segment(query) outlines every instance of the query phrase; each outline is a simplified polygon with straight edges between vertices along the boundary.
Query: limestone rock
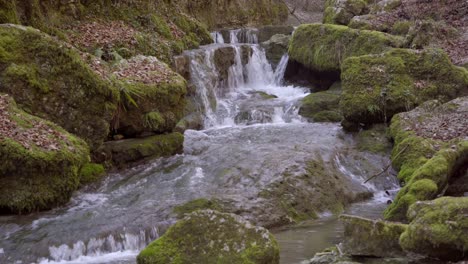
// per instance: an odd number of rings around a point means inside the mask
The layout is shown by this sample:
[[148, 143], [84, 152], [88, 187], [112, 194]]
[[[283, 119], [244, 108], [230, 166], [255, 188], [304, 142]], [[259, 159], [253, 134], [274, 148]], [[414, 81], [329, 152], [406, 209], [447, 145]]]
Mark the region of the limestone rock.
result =
[[418, 202], [410, 207], [408, 212], [408, 216], [411, 221], [407, 229], [401, 236], [400, 241], [403, 249], [417, 253], [445, 260], [458, 261], [465, 259], [468, 252], [468, 197], [444, 197], [431, 201]]
[[110, 83], [103, 80], [90, 69], [82, 60], [77, 52], [73, 49], [69, 48], [63, 43], [35, 29], [11, 25], [0, 25], [0, 32], [0, 87], [0, 91], [10, 94], [16, 101], [20, 107], [33, 114], [52, 121], [61, 126], [69, 132], [79, 136], [87, 141], [92, 149], [96, 149], [102, 143], [109, 133], [109, 123], [116, 109], [118, 94], [116, 90]]
[[433, 199], [448, 186], [463, 175], [464, 165], [468, 159], [468, 132], [467, 128], [468, 104], [468, 97], [461, 97], [442, 105], [436, 101], [430, 101], [412, 111], [399, 114], [393, 118], [390, 132], [396, 143], [392, 154], [394, 168], [399, 170], [398, 178], [406, 184], [400, 191], [394, 201], [386, 210], [384, 215], [387, 219], [396, 220], [406, 220], [407, 211], [410, 206], [418, 201]]
[[58, 205], [65, 204], [80, 184], [80, 169], [89, 162], [89, 149], [84, 141], [68, 133], [60, 127], [48, 121], [28, 114], [18, 108], [12, 98], [8, 95], [0, 94], [0, 120], [2, 124], [0, 130], [0, 213], [27, 213], [40, 210], [46, 210]]
[[281, 34], [277, 34], [273, 36], [269, 39], [270, 40], [261, 43], [261, 45], [265, 50], [266, 56], [268, 60], [273, 67], [273, 68], [277, 68], [276, 67], [280, 61], [283, 55], [287, 54], [289, 43], [291, 36]]
[[295, 29], [291, 26], [287, 26], [277, 25], [273, 26], [269, 25], [271, 26], [265, 26], [258, 29], [258, 39], [259, 43], [261, 43], [269, 40], [270, 39], [275, 35], [291, 35]]
[[353, 56], [360, 56], [370, 54], [377, 54], [385, 51], [393, 47], [399, 47], [404, 43], [402, 38], [376, 31], [360, 30], [352, 29], [346, 26], [323, 24], [311, 24], [307, 25], [302, 25], [297, 28], [293, 36], [289, 49], [289, 53], [290, 59], [300, 63], [312, 70], [322, 72], [335, 72], [340, 70], [342, 62], [347, 58]]
[[327, 0], [325, 6], [324, 16], [323, 21], [324, 24], [334, 24], [347, 25], [354, 16], [361, 15], [367, 11], [367, 2], [363, 0]]
[[317, 122], [337, 122], [341, 121], [343, 117], [339, 109], [339, 104], [341, 92], [341, 84], [337, 83], [332, 86], [329, 90], [320, 92], [312, 93], [304, 98], [302, 101], [302, 104], [299, 110], [299, 114], [304, 117], [312, 119], [312, 121]]
[[221, 213], [213, 210], [200, 210], [190, 214], [175, 224], [160, 238], [152, 243], [137, 256], [137, 264], [198, 263], [267, 263], [275, 264], [279, 263], [279, 249], [276, 241], [273, 236], [264, 228], [254, 226], [239, 216], [232, 214]]
[[341, 246], [343, 253], [348, 255], [357, 256], [391, 257], [398, 257], [406, 255], [399, 244], [400, 235], [406, 230], [407, 226], [403, 224], [387, 222], [378, 220], [371, 220], [355, 216], [343, 215], [340, 218], [344, 225], [344, 240]]
[[431, 49], [420, 51], [405, 49], [393, 49], [382, 54], [349, 58], [342, 64], [342, 79], [343, 93], [340, 107], [347, 121], [366, 124], [388, 121], [394, 114], [412, 109], [416, 106], [428, 100], [439, 99], [444, 102], [461, 95], [468, 89], [468, 71], [462, 68], [454, 66], [443, 50]]
[[178, 133], [171, 133], [173, 134], [151, 136], [144, 138], [138, 138], [106, 142], [98, 151], [101, 159], [100, 162], [111, 161], [116, 167], [124, 167], [128, 164], [134, 162], [147, 158], [154, 158], [174, 155], [181, 152], [183, 149], [183, 142], [184, 138], [182, 134]]

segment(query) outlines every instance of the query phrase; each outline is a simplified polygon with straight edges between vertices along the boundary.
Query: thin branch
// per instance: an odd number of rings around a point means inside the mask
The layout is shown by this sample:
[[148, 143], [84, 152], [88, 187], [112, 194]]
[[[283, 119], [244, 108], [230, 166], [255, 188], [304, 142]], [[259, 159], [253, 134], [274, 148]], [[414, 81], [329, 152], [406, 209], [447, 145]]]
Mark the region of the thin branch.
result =
[[364, 184], [377, 177], [381, 175], [387, 171], [391, 166], [393, 161], [397, 158], [407, 149], [409, 145], [407, 145], [398, 153], [393, 158], [389, 163], [381, 172], [374, 175], [367, 179], [364, 183]]

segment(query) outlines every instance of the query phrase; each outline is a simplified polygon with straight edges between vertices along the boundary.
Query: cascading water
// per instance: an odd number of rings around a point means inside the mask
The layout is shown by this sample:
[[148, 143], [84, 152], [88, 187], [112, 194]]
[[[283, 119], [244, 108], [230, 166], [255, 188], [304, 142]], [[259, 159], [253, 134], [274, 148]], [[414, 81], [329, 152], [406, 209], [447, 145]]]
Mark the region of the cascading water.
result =
[[[147, 244], [158, 237], [175, 221], [172, 210], [174, 206], [200, 197], [226, 199], [237, 208], [242, 208], [247, 219], [254, 219], [261, 214], [257, 209], [263, 207], [263, 198], [259, 198], [259, 193], [272, 183], [281, 180], [285, 171], [290, 175], [296, 175], [304, 172], [305, 163], [315, 155], [337, 168], [342, 175], [357, 183], [369, 174], [380, 170], [386, 162], [385, 158], [373, 156], [365, 157], [374, 164], [361, 171], [362, 163], [343, 158], [342, 151], [356, 151], [346, 138], [338, 124], [317, 124], [305, 122], [298, 114], [298, 101], [309, 93], [307, 89], [283, 85], [283, 75], [289, 58], [285, 55], [274, 72], [268, 62], [264, 52], [257, 43], [255, 30], [231, 30], [230, 44], [223, 44], [224, 40], [220, 32], [212, 35], [217, 43], [183, 53], [189, 60], [190, 81], [196, 91], [195, 100], [204, 119], [204, 131], [189, 130], [185, 132], [184, 154], [156, 160], [144, 165], [108, 177], [102, 182], [78, 192], [67, 206], [50, 211], [23, 216], [0, 216], [0, 263], [135, 263], [135, 255]], [[381, 193], [398, 185], [389, 180], [384, 186], [371, 185], [358, 188]], [[281, 247], [288, 249], [287, 244], [280, 239]], [[295, 263], [284, 257], [282, 263]], [[382, 196], [378, 203], [387, 198]]]

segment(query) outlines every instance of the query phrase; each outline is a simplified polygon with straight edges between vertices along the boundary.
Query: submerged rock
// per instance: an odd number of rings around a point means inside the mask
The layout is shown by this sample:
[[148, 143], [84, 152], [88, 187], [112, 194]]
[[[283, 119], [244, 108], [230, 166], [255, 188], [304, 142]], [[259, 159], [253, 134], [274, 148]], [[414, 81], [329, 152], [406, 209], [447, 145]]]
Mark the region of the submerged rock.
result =
[[178, 133], [171, 133], [171, 134], [151, 136], [144, 138], [137, 138], [115, 141], [111, 141], [107, 142], [97, 151], [99, 156], [100, 162], [111, 161], [116, 167], [123, 167], [128, 164], [134, 162], [147, 158], [154, 158], [173, 155], [182, 152], [184, 138], [182, 134]]
[[452, 99], [466, 92], [468, 88], [468, 71], [462, 68], [454, 66], [443, 50], [433, 49], [420, 51], [405, 49], [393, 49], [385, 53], [377, 55], [369, 55], [358, 57], [353, 57], [345, 60], [342, 66], [342, 75], [343, 93], [340, 106], [346, 120], [351, 122], [368, 124], [388, 121], [396, 113], [407, 111], [428, 100], [438, 99], [444, 102]]
[[406, 255], [399, 243], [400, 236], [406, 229], [408, 225], [377, 220], [371, 220], [355, 216], [343, 215], [340, 218], [344, 225], [344, 240], [340, 247], [345, 255], [360, 256], [387, 257], [400, 257]]
[[16, 101], [20, 107], [33, 114], [52, 121], [61, 126], [69, 132], [77, 135], [86, 140], [92, 149], [96, 149], [106, 138], [109, 132], [109, 124], [116, 109], [118, 95], [117, 91], [110, 83], [103, 80], [84, 63], [76, 50], [69, 48], [63, 43], [35, 29], [13, 25], [0, 25], [0, 80], [0, 91], [10, 94]]
[[279, 249], [275, 238], [264, 228], [254, 226], [239, 216], [210, 210], [201, 210], [188, 215], [174, 225], [160, 238], [153, 242], [138, 255], [137, 260], [137, 264], [198, 263], [256, 263], [261, 264], [265, 263], [272, 264], [279, 263]]
[[408, 213], [408, 217], [411, 222], [406, 230], [402, 235], [400, 239], [401, 246], [406, 250], [420, 254], [445, 260], [458, 261], [465, 259], [468, 253], [468, 197], [462, 197], [458, 198], [450, 197], [445, 197], [430, 201], [418, 202], [410, 207]]
[[340, 111], [339, 106], [341, 95], [341, 83], [335, 83], [329, 90], [320, 92], [312, 93], [304, 98], [302, 101], [302, 104], [299, 110], [299, 114], [304, 117], [312, 119], [312, 121], [317, 122], [338, 122], [342, 120], [343, 116]]
[[60, 127], [48, 121], [28, 114], [18, 108], [11, 96], [0, 94], [0, 139], [0, 213], [28, 213], [33, 211], [44, 210], [66, 203], [80, 184], [80, 171], [89, 161], [89, 149], [84, 141], [68, 133]]
[[321, 72], [340, 71], [341, 63], [347, 58], [353, 56], [360, 56], [370, 54], [377, 54], [387, 50], [393, 47], [400, 47], [403, 43], [403, 39], [399, 37], [375, 31], [361, 30], [352, 29], [345, 26], [325, 24], [310, 24], [298, 26], [294, 34], [289, 49], [289, 55], [291, 59], [300, 63], [312, 70]]
[[392, 155], [394, 168], [399, 169], [398, 178], [406, 184], [399, 192], [394, 202], [386, 210], [384, 215], [387, 219], [396, 220], [406, 219], [408, 207], [418, 201], [434, 199], [438, 194], [443, 193], [455, 176], [464, 174], [461, 170], [466, 169], [465, 165], [468, 161], [468, 118], [468, 97], [462, 97], [441, 105], [436, 101], [428, 102], [410, 112], [398, 114], [393, 118], [390, 131], [395, 142], [395, 146]]

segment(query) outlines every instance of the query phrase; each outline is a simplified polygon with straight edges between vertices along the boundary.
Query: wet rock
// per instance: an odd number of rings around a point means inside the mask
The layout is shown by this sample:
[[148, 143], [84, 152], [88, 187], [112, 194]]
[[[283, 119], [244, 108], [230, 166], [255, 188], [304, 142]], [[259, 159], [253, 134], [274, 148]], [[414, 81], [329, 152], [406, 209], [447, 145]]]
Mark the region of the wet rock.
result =
[[184, 117], [183, 119], [179, 121], [174, 129], [175, 132], [183, 133], [185, 130], [189, 129], [200, 130], [203, 128], [204, 122], [202, 114], [196, 112]]
[[286, 26], [276, 25], [274, 26], [265, 26], [258, 29], [258, 39], [259, 43], [262, 43], [271, 39], [273, 36], [278, 34], [283, 35], [291, 35], [295, 29], [291, 26]]
[[217, 48], [214, 53], [214, 63], [217, 70], [219, 74], [219, 77], [221, 81], [227, 81], [230, 67], [235, 64], [235, 60], [236, 52], [235, 48], [231, 46], [225, 46], [223, 47]]
[[277, 35], [272, 36], [269, 40], [261, 43], [261, 45], [265, 50], [266, 56], [268, 60], [273, 67], [273, 68], [277, 68], [276, 67], [280, 61], [283, 55], [287, 54], [289, 43], [291, 36], [279, 34], [275, 34]]
[[325, 6], [324, 16], [323, 21], [324, 24], [332, 24], [347, 25], [354, 16], [361, 15], [367, 11], [368, 13], [367, 6], [367, 2], [363, 0], [327, 0]]
[[80, 186], [80, 169], [89, 162], [89, 148], [84, 141], [67, 132], [62, 128], [48, 121], [31, 115], [19, 109], [13, 99], [8, 95], [0, 94], [0, 135], [1, 140], [0, 147], [0, 213], [28, 213], [34, 211], [45, 210], [67, 203], [73, 192]]
[[275, 238], [264, 228], [254, 226], [239, 216], [210, 210], [201, 210], [190, 214], [175, 224], [160, 238], [153, 242], [138, 255], [137, 260], [137, 264], [164, 263], [258, 263], [279, 263], [279, 249]]
[[344, 240], [340, 247], [344, 254], [355, 256], [393, 257], [405, 256], [406, 254], [402, 249], [399, 243], [400, 235], [406, 230], [407, 225], [376, 220], [371, 220], [355, 216], [343, 215], [340, 218], [344, 225]]
[[400, 191], [394, 201], [386, 210], [384, 215], [387, 219], [396, 220], [402, 220], [406, 219], [408, 208], [417, 201], [429, 200], [444, 192], [448, 184], [457, 179], [457, 175], [463, 175], [463, 171], [468, 160], [468, 134], [466, 121], [468, 101], [468, 97], [462, 97], [441, 105], [436, 101], [430, 101], [412, 111], [396, 115], [392, 121], [390, 132], [396, 144], [392, 153], [394, 169], [399, 170], [398, 178], [406, 184]]
[[362, 151], [367, 151], [371, 153], [389, 153], [392, 147], [392, 145], [389, 137], [387, 134], [387, 126], [383, 124], [379, 125], [373, 125], [372, 127], [363, 129], [355, 134], [355, 138], [358, 149]]
[[388, 121], [394, 114], [412, 109], [425, 101], [438, 98], [444, 102], [454, 98], [462, 94], [468, 85], [468, 71], [462, 68], [454, 66], [446, 54], [441, 49], [431, 49], [420, 51], [405, 49], [393, 49], [380, 55], [371, 55], [349, 58], [342, 64], [342, 80], [343, 92], [340, 107], [346, 120], [351, 122], [368, 124]]
[[302, 100], [302, 104], [299, 110], [299, 114], [305, 117], [310, 119], [315, 122], [337, 122], [342, 121], [343, 117], [339, 109], [339, 103], [341, 95], [341, 83], [338, 82], [332, 86], [329, 90], [320, 92], [313, 93], [307, 96]]
[[159, 135], [142, 138], [137, 138], [115, 141], [106, 142], [97, 152], [99, 153], [101, 158], [100, 162], [111, 162], [118, 167], [124, 167], [130, 163], [145, 159], [146, 158], [154, 158], [174, 155], [183, 151], [183, 142], [184, 138], [182, 134], [178, 133], [171, 133], [173, 134]]
[[297, 28], [293, 36], [289, 49], [289, 55], [291, 59], [300, 63], [312, 70], [322, 72], [335, 72], [340, 71], [342, 62], [347, 58], [353, 56], [360, 56], [370, 54], [377, 54], [387, 50], [393, 47], [400, 47], [403, 43], [403, 39], [399, 37], [375, 31], [362, 31], [339, 25], [319, 24], [311, 24], [307, 25], [302, 25]]
[[411, 221], [407, 229], [402, 235], [400, 240], [403, 249], [420, 254], [445, 260], [455, 261], [459, 261], [464, 259], [468, 253], [468, 236], [465, 235], [468, 233], [468, 197], [462, 197], [458, 198], [450, 197], [445, 197], [430, 201], [418, 202], [410, 207], [407, 218]]
[[0, 25], [0, 41], [4, 48], [0, 57], [0, 91], [10, 94], [16, 101], [20, 107], [33, 114], [52, 121], [61, 126], [66, 130], [86, 140], [92, 149], [99, 147], [106, 138], [109, 132], [109, 124], [116, 109], [118, 95], [117, 91], [110, 83], [103, 80], [88, 67], [82, 60], [78, 52], [44, 33], [36, 29], [13, 25]]

